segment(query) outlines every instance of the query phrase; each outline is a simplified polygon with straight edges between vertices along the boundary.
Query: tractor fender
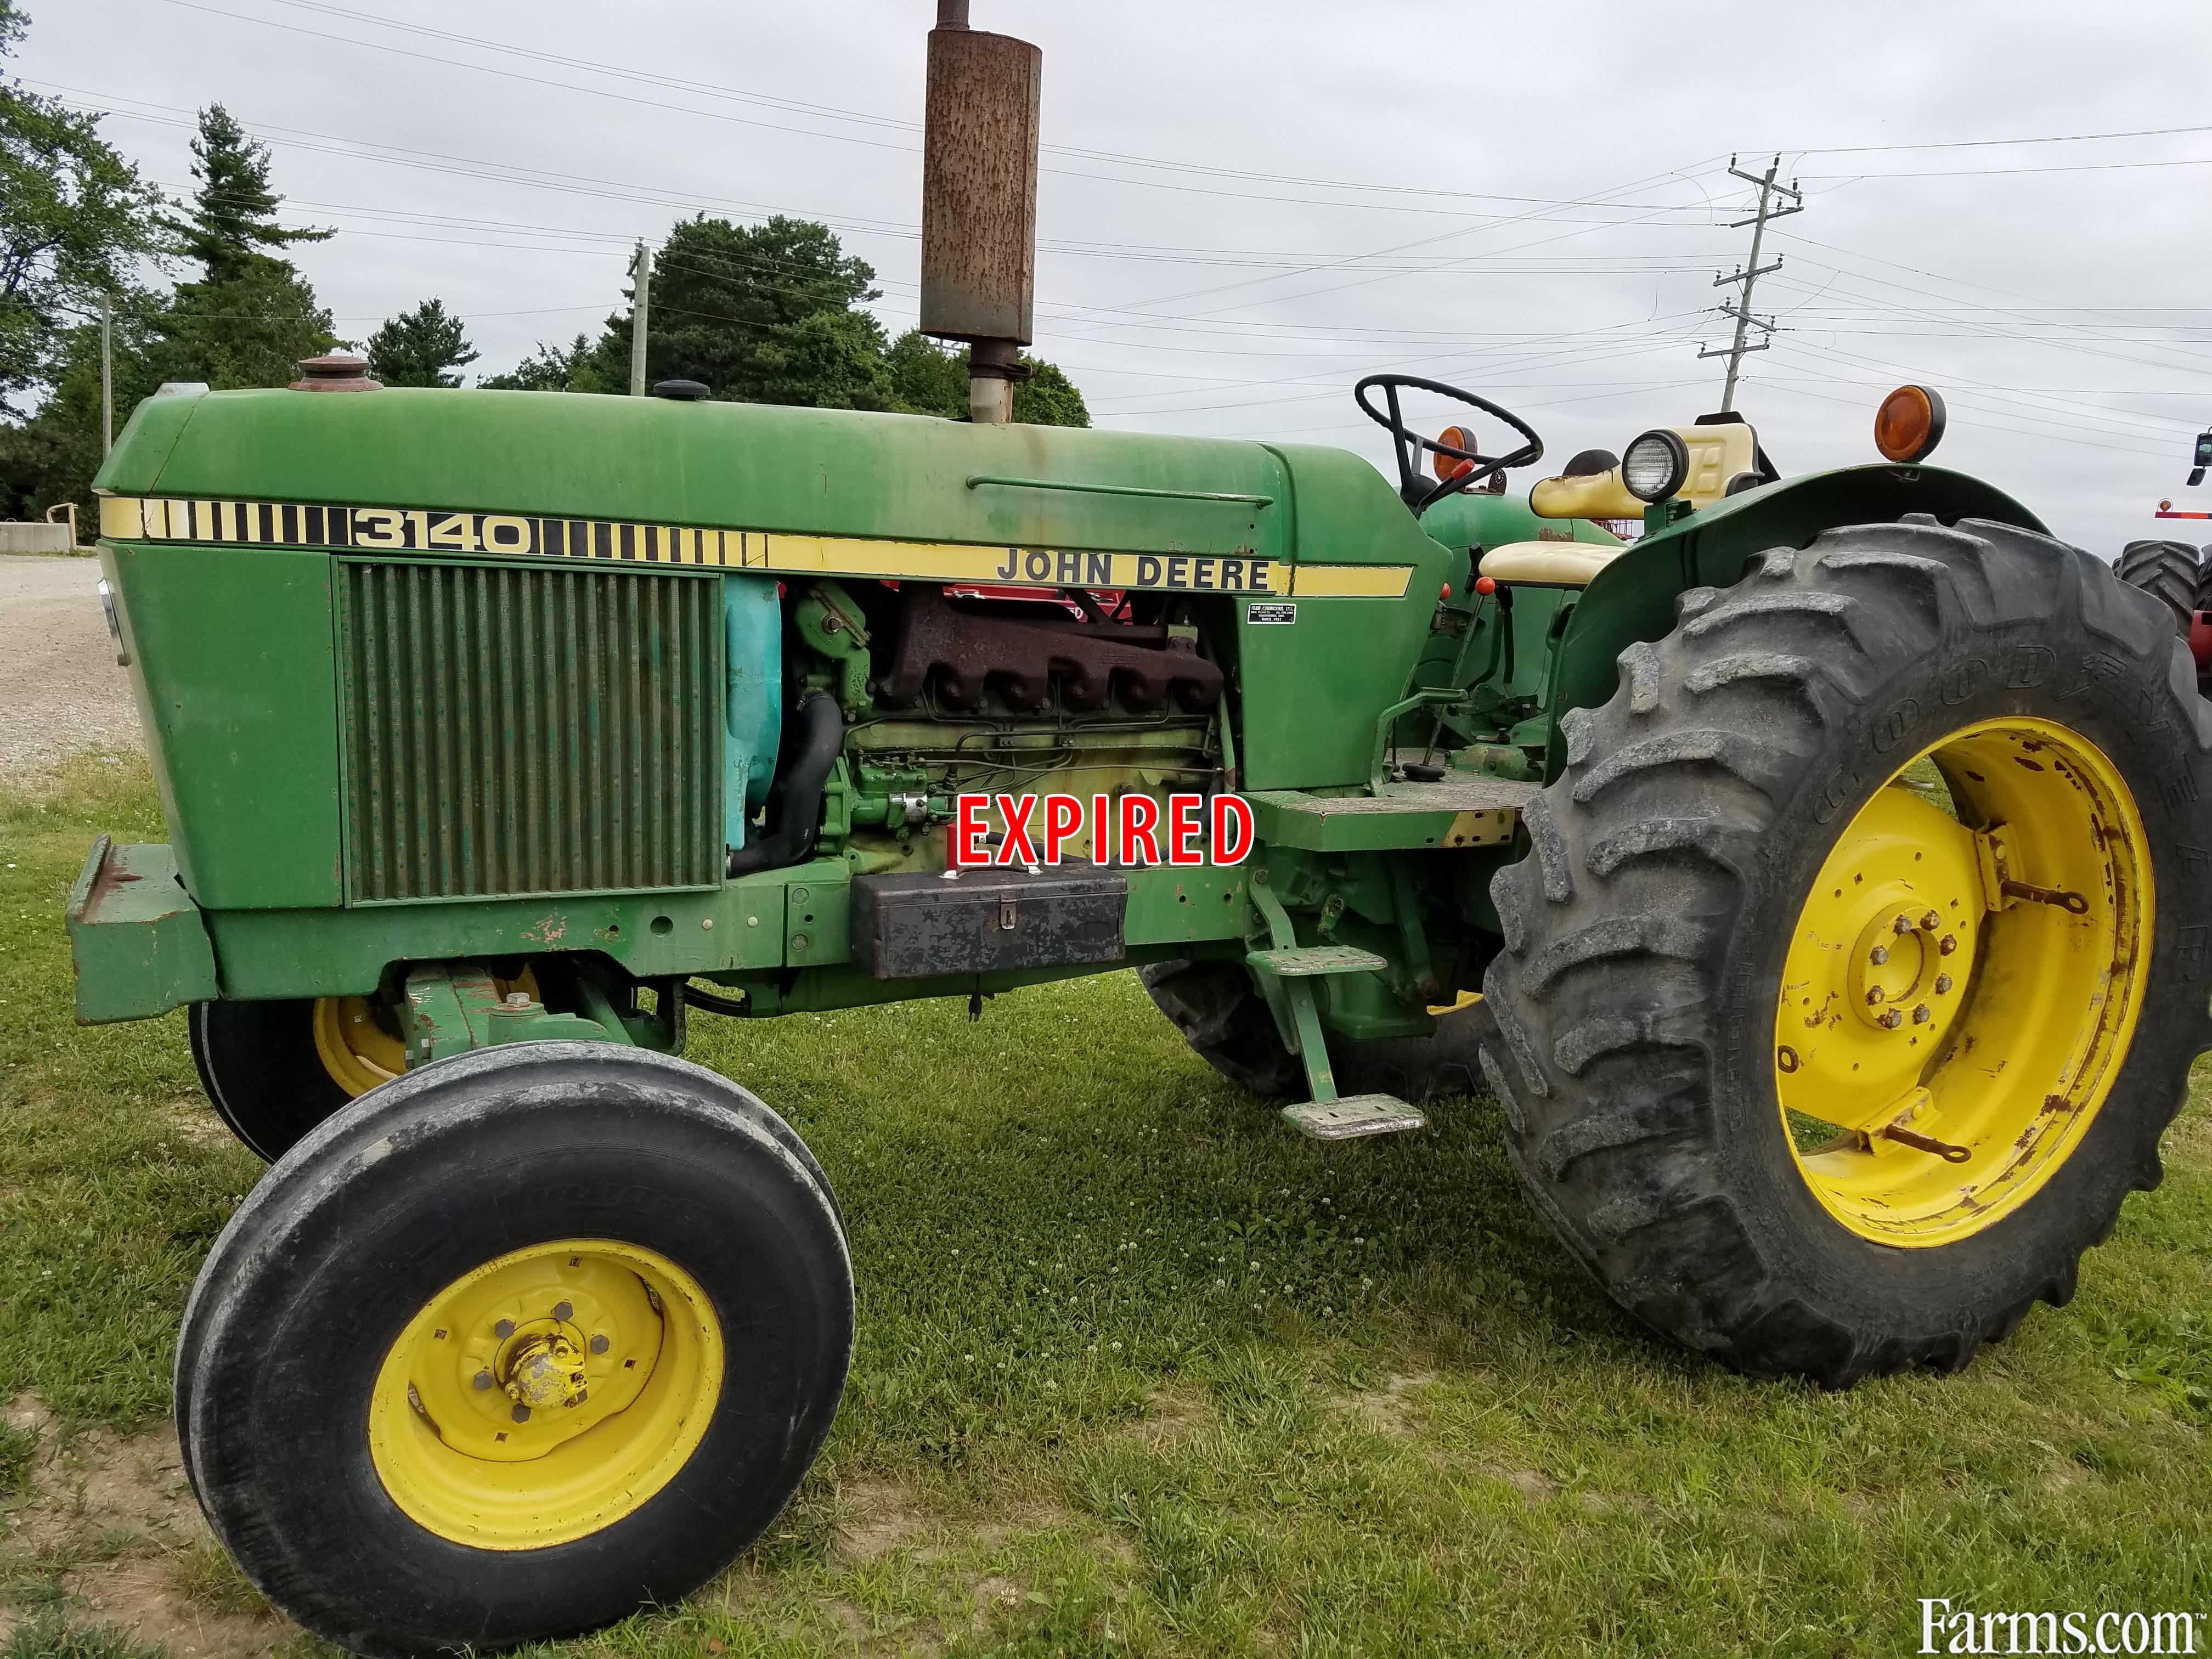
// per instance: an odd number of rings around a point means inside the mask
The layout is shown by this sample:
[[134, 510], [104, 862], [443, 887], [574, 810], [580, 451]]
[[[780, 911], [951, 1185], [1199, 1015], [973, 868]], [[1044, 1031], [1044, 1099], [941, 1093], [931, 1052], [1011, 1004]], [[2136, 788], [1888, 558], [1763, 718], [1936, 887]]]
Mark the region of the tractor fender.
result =
[[1733, 586], [1758, 554], [1776, 548], [1803, 549], [1822, 532], [1839, 526], [1895, 521], [1911, 514], [1927, 514], [1948, 526], [1963, 519], [1986, 520], [2048, 534], [2041, 520], [2009, 495], [1972, 476], [1923, 465], [1877, 464], [1801, 476], [1728, 496], [1638, 540], [1596, 574], [1575, 604], [1552, 666], [1545, 708], [1553, 722], [1545, 779], [1555, 779], [1565, 763], [1559, 720], [1571, 708], [1602, 706], [1618, 688], [1620, 654], [1633, 643], [1662, 640], [1676, 626], [1676, 599], [1692, 587]]

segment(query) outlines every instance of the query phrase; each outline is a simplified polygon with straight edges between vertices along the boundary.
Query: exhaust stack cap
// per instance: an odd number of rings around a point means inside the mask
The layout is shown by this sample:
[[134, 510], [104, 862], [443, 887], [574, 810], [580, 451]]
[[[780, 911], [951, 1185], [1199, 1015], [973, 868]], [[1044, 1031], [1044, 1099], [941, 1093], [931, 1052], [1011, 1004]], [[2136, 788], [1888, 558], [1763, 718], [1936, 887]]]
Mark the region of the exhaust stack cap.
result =
[[338, 352], [299, 361], [298, 367], [303, 378], [289, 385], [289, 389], [307, 392], [356, 392], [383, 389], [381, 383], [368, 376], [367, 359], [358, 354]]

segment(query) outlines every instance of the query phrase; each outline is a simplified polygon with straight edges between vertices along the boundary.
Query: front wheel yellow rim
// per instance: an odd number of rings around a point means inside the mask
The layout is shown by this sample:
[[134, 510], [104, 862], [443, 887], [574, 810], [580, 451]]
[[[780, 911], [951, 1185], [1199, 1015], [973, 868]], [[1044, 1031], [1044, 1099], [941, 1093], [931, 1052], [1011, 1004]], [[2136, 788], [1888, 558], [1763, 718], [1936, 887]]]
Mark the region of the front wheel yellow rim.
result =
[[372, 1460], [385, 1489], [402, 1511], [430, 1532], [453, 1541], [493, 1550], [536, 1549], [586, 1537], [636, 1510], [665, 1486], [698, 1449], [721, 1392], [725, 1354], [720, 1324], [696, 1280], [658, 1252], [614, 1241], [580, 1239], [552, 1242], [500, 1255], [452, 1283], [416, 1316], [388, 1351], [373, 1389], [368, 1427]]
[[1985, 1229], [2030, 1200], [2077, 1149], [2114, 1083], [2141, 1012], [2150, 964], [2154, 887], [2149, 850], [2131, 793], [2112, 763], [2086, 737], [2054, 723], [2021, 717], [1983, 721], [1955, 732], [1894, 772], [1838, 836], [1798, 915], [1786, 956], [1776, 1018], [1774, 1079], [1798, 1170], [1827, 1212], [1860, 1237], [1899, 1247], [1944, 1246]]

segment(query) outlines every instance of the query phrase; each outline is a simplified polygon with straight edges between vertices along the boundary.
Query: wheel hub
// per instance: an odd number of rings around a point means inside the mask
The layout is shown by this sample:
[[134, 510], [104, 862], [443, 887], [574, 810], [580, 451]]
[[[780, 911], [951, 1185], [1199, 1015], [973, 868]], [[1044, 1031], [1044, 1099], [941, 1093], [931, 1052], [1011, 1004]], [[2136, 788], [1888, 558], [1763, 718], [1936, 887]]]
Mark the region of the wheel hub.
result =
[[1860, 813], [1821, 871], [1818, 884], [1804, 907], [1784, 969], [1777, 1057], [1790, 1107], [1852, 1132], [1866, 1133], [1896, 1113], [1965, 998], [1967, 974], [1948, 972], [1946, 963], [1972, 963], [1970, 941], [1984, 910], [1973, 835], [1956, 820], [1909, 789], [1887, 787]]
[[[2044, 722], [2008, 719], [1967, 726], [1900, 768], [1843, 830], [1805, 899], [1787, 949], [1777, 1009], [1773, 1074], [1799, 1170], [1828, 1212], [1865, 1238], [1900, 1246], [1942, 1244], [1984, 1227], [2029, 1196], [2077, 1145], [2126, 1048], [2148, 971], [2151, 869], [2140, 817], [2116, 769], [2083, 737]], [[1831, 1127], [1801, 1151], [1792, 1114]], [[1938, 770], [1958, 813], [1939, 805]]]
[[518, 1405], [535, 1410], [555, 1406], [573, 1407], [588, 1399], [587, 1378], [581, 1350], [562, 1332], [557, 1330], [529, 1337], [519, 1345], [507, 1361], [504, 1393]]
[[560, 1241], [499, 1257], [451, 1285], [423, 1309], [387, 1353], [372, 1399], [370, 1444], [381, 1479], [403, 1510], [443, 1536], [489, 1547], [523, 1547], [585, 1533], [646, 1500], [697, 1445], [719, 1391], [723, 1360], [719, 1324], [693, 1279], [654, 1252], [608, 1241]]

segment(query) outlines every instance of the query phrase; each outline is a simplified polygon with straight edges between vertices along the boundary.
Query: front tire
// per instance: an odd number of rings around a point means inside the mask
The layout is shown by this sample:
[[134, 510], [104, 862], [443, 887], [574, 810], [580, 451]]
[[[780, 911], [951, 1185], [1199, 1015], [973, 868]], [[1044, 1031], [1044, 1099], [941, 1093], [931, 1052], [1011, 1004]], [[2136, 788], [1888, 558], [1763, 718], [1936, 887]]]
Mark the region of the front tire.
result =
[[853, 1334], [853, 1285], [844, 1235], [825, 1181], [790, 1129], [744, 1089], [687, 1062], [622, 1047], [561, 1042], [498, 1047], [425, 1067], [366, 1096], [295, 1146], [246, 1200], [213, 1249], [185, 1313], [177, 1369], [178, 1418], [186, 1468], [215, 1533], [269, 1600], [315, 1634], [365, 1655], [405, 1656], [557, 1638], [684, 1596], [728, 1565], [781, 1511], [819, 1449], [842, 1394]]
[[2212, 721], [2165, 611], [2081, 552], [2009, 526], [1915, 520], [1825, 533], [1806, 550], [1765, 553], [1736, 588], [1684, 593], [1674, 634], [1626, 650], [1615, 697], [1564, 721], [1567, 767], [1527, 811], [1534, 852], [1492, 885], [1507, 943], [1486, 980], [1499, 1030], [1483, 1061], [1507, 1119], [1509, 1152], [1537, 1207], [1618, 1302], [1647, 1324], [1751, 1374], [1802, 1374], [1830, 1387], [1908, 1367], [1960, 1368], [2043, 1301], [2069, 1297], [2081, 1254], [2107, 1234], [2127, 1194], [2160, 1180], [2158, 1147], [2208, 1030], [2203, 848], [2212, 847]]

